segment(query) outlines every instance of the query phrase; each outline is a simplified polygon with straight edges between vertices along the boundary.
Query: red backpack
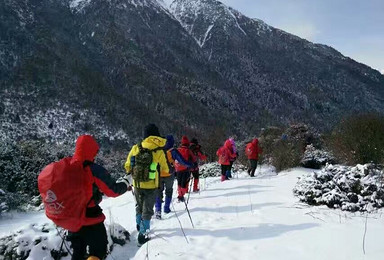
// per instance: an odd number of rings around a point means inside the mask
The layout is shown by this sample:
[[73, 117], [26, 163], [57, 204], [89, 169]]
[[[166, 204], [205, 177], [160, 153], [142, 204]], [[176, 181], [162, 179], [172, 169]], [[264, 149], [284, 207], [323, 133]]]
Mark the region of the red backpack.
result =
[[88, 170], [84, 168], [81, 162], [71, 162], [72, 158], [68, 157], [56, 162], [52, 163], [45, 167], [39, 175], [38, 178], [38, 188], [44, 204], [46, 216], [53, 221], [56, 225], [73, 232], [79, 231], [83, 224], [85, 217], [85, 212], [88, 204], [92, 197], [92, 184], [93, 182], [92, 173]]
[[252, 143], [248, 143], [246, 146], [245, 153], [248, 157], [250, 157], [252, 153]]

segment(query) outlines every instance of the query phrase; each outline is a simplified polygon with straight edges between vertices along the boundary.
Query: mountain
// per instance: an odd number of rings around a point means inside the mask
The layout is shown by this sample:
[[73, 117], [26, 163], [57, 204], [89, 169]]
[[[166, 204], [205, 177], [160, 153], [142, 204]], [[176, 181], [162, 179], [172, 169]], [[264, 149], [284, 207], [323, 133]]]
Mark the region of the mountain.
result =
[[168, 9], [161, 0], [5, 0], [0, 2], [0, 62], [1, 90], [0, 115], [1, 119], [0, 140], [41, 139], [59, 142], [72, 141], [79, 134], [85, 132], [94, 134], [102, 143], [116, 145], [132, 144], [140, 138], [143, 125], [153, 122], [159, 125], [162, 133], [187, 134], [219, 142], [230, 134], [236, 134], [239, 139], [257, 134], [261, 127], [299, 121], [311, 124], [321, 129], [327, 129], [347, 113], [370, 111], [384, 112], [384, 76], [369, 67], [349, 59], [330, 47], [312, 43], [272, 27], [257, 19], [251, 19], [215, 0], [175, 0]]
[[288, 123], [294, 121], [303, 121], [322, 128], [332, 125], [348, 112], [374, 111], [383, 112], [384, 106], [384, 79], [379, 72], [354, 61], [328, 46], [312, 43], [278, 29], [272, 27], [257, 19], [250, 19], [239, 12], [215, 0], [175, 0], [171, 5], [172, 12], [201, 48], [206, 58], [234, 89], [242, 96], [247, 114], [257, 122], [261, 121], [266, 124], [271, 121]]

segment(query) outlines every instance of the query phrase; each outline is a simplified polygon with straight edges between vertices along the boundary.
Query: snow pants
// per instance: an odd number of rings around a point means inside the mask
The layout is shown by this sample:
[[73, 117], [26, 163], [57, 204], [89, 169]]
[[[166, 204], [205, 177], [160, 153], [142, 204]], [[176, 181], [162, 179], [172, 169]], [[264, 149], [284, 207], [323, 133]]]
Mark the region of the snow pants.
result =
[[136, 205], [136, 216], [140, 215], [143, 220], [150, 220], [154, 213], [154, 207], [156, 199], [156, 197], [158, 193], [158, 189], [147, 189], [135, 188], [134, 193], [135, 191]]
[[258, 161], [259, 160], [251, 159], [249, 160], [250, 164], [250, 168], [248, 170], [248, 174], [252, 177], [256, 176], [254, 175], [257, 167]]
[[199, 190], [199, 186], [198, 188], [199, 182], [199, 169], [197, 168], [198, 169], [194, 170], [191, 172], [194, 180], [193, 185], [193, 191], [195, 192]]
[[163, 200], [163, 193], [165, 189], [165, 196], [171, 198], [173, 193], [174, 175], [169, 176], [171, 177], [161, 177], [159, 181], [159, 185], [160, 185], [159, 189], [157, 191], [157, 196], [162, 202]]

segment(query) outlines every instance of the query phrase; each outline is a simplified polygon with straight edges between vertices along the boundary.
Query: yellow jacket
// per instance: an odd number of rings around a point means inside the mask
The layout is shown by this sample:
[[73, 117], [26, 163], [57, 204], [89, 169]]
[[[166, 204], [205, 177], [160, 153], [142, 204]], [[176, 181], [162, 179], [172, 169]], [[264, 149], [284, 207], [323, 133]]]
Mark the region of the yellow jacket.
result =
[[[163, 177], [170, 176], [166, 157], [164, 151], [161, 149], [153, 152], [153, 161], [159, 165], [160, 169], [160, 175]], [[150, 136], [145, 139], [141, 142], [142, 147], [147, 149], [154, 150], [158, 148], [164, 147], [166, 143], [166, 139], [156, 136]], [[140, 182], [139, 184], [134, 181], [133, 182], [134, 187], [138, 187], [142, 189], [155, 189], [159, 187], [159, 172], [157, 172], [154, 180], [150, 180], [147, 182]], [[139, 152], [139, 147], [136, 145], [134, 145], [129, 153], [126, 161], [124, 166], [127, 173], [130, 174], [132, 169], [131, 164], [131, 157], [136, 156]]]

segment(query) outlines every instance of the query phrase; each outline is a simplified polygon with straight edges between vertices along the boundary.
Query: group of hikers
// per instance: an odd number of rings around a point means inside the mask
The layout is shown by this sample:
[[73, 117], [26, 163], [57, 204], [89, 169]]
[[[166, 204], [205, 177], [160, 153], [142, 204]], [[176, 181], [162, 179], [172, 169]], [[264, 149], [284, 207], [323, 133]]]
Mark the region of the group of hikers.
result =
[[[187, 136], [182, 136], [180, 146], [176, 149], [173, 135], [167, 135], [166, 138], [161, 137], [159, 130], [155, 124], [149, 124], [144, 129], [143, 140], [131, 148], [124, 166], [127, 174], [117, 180], [110, 176], [105, 168], [95, 163], [94, 160], [99, 150], [96, 140], [91, 135], [82, 135], [77, 139], [74, 155], [53, 163], [45, 167], [38, 177], [39, 190], [45, 206], [46, 214], [55, 224], [68, 230], [67, 240], [71, 241], [73, 250], [72, 260], [85, 259], [85, 255], [89, 255], [88, 260], [94, 260], [105, 259], [107, 252], [107, 235], [104, 223], [105, 217], [100, 206], [103, 194], [109, 197], [117, 197], [131, 190], [136, 200], [136, 226], [138, 233], [138, 245], [142, 245], [149, 240], [150, 222], [154, 214], [158, 219], [162, 219], [162, 209], [165, 214], [172, 212], [170, 207], [172, 200], [174, 179], [177, 178], [177, 201], [185, 203], [185, 195], [189, 192], [199, 192], [199, 163], [207, 161], [207, 156], [202, 152], [201, 147], [196, 138], [189, 140]], [[232, 178], [231, 171], [233, 163], [239, 155], [233, 138], [229, 138], [217, 151], [218, 161], [221, 166], [221, 182]], [[246, 146], [245, 153], [251, 163], [247, 173], [253, 178], [257, 166], [258, 156], [261, 152], [256, 138]]]

